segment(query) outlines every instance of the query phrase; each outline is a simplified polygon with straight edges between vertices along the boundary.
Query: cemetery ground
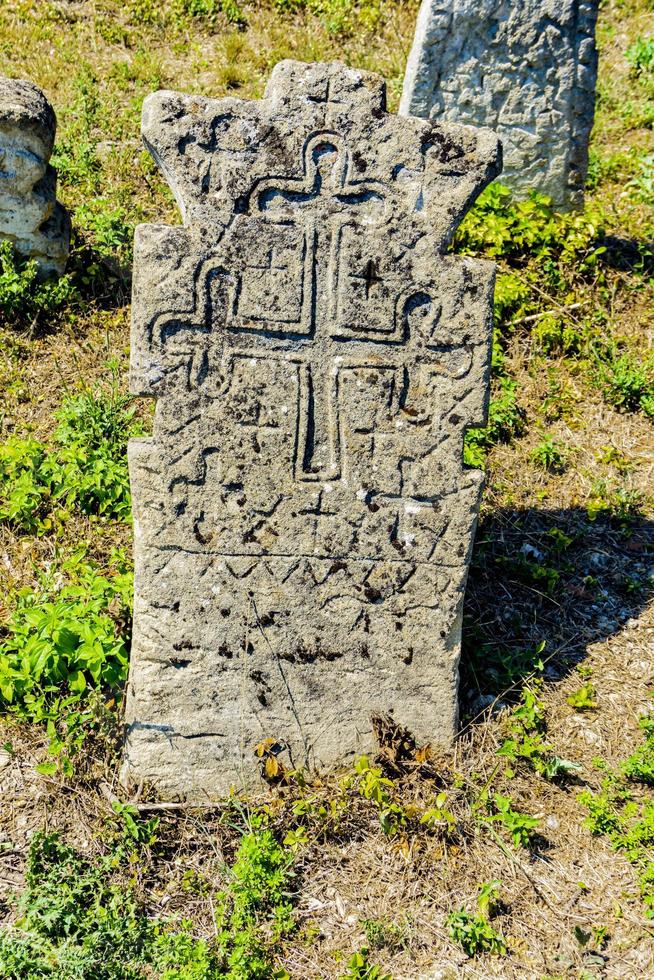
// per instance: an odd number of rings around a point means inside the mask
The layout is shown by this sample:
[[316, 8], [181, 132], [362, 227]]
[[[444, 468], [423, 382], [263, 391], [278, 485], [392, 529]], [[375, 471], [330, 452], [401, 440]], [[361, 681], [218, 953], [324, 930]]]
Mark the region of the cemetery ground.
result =
[[102, 980], [235, 978], [323, 978], [648, 977], [654, 975], [654, 505], [654, 10], [650, 0], [610, 0], [599, 12], [600, 81], [585, 212], [557, 217], [542, 199], [515, 205], [497, 186], [486, 191], [458, 234], [455, 249], [497, 258], [498, 270], [492, 400], [488, 427], [467, 436], [466, 462], [486, 469], [487, 481], [466, 598], [461, 689], [462, 732], [451, 754], [433, 750], [379, 718], [379, 755], [328, 773], [284, 772], [270, 743], [261, 743], [262, 792], [203, 806], [161, 804], [147, 785], [127, 791], [119, 786], [121, 703], [130, 652], [131, 538], [125, 447], [128, 436], [149, 430], [152, 407], [126, 397], [131, 243], [136, 222], [179, 220], [173, 201], [138, 138], [141, 99], [159, 86], [218, 96], [259, 97], [272, 67], [279, 59], [343, 60], [387, 77], [391, 109], [397, 107], [416, 5], [372, 0], [284, 0], [259, 6], [224, 0], [5, 1], [0, 10], [0, 47], [6, 72], [42, 85], [58, 112], [59, 197], [71, 211], [75, 234], [68, 275], [57, 284], [39, 285], [5, 247], [0, 262], [0, 977]]

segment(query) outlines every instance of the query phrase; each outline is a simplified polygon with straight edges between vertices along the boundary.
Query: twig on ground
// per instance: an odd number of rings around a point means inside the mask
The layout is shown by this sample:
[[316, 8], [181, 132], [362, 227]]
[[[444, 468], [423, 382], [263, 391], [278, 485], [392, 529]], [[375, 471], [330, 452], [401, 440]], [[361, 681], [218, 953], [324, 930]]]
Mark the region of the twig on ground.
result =
[[589, 304], [587, 299], [586, 301], [574, 303], [547, 310], [541, 312], [518, 318], [509, 322], [508, 326], [513, 327], [529, 323], [548, 316], [563, 312], [567, 312], [578, 309]]

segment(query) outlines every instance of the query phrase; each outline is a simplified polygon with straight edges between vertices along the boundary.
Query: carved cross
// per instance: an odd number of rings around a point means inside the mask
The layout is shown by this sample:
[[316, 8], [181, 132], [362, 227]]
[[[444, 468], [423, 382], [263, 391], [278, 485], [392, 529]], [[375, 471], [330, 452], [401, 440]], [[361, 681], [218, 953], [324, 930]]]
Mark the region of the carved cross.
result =
[[[352, 273], [339, 249], [342, 229], [349, 224], [360, 234], [383, 221], [386, 208], [386, 191], [378, 182], [351, 180], [348, 154], [332, 134], [318, 134], [306, 145], [303, 178], [259, 180], [250, 193], [246, 215], [256, 215], [271, 224], [271, 244], [263, 242], [261, 255], [246, 259], [230, 302], [226, 325], [211, 322], [211, 304], [206, 300], [219, 263], [211, 259], [198, 277], [196, 305], [202, 319], [191, 322], [165, 316], [153, 328], [153, 338], [164, 344], [170, 335], [189, 330], [206, 335], [222, 331], [225, 375], [231, 374], [235, 357], [283, 361], [297, 370], [298, 394], [294, 477], [302, 482], [339, 480], [342, 470], [339, 377], [344, 371], [362, 369], [404, 371], [408, 356], [419, 352], [423, 372], [461, 374], [460, 366], [453, 371], [433, 337], [441, 310], [436, 297], [409, 283], [395, 298], [394, 320], [381, 334], [355, 322], [346, 329], [335, 322], [334, 314], [340, 267], [345, 264], [345, 277], [360, 283], [363, 299], [377, 307], [377, 292], [384, 284], [376, 259], [367, 259], [361, 274]], [[291, 228], [300, 231], [304, 250], [304, 264], [290, 251], [284, 237]], [[394, 412], [405, 405], [411, 380], [397, 378], [393, 386]], [[293, 314], [284, 308], [293, 270], [301, 270], [302, 284], [296, 301], [286, 303]], [[409, 316], [419, 308], [428, 321], [420, 330], [409, 330]], [[257, 276], [257, 289], [248, 294], [248, 276]], [[262, 289], [262, 276], [268, 277], [269, 289]], [[206, 376], [206, 363], [198, 374]]]
[[[338, 259], [337, 254], [339, 229], [346, 223], [376, 225], [384, 218], [385, 194], [381, 184], [371, 181], [355, 181], [350, 178], [348, 155], [335, 135], [317, 134], [306, 146], [304, 156], [304, 177], [299, 179], [265, 179], [256, 184], [250, 195], [250, 212], [258, 213], [274, 223], [302, 223], [309, 246], [306, 253], [304, 279], [311, 291], [312, 302], [299, 332], [308, 339], [305, 356], [298, 362], [300, 395], [296, 476], [301, 479], [336, 479], [340, 473], [338, 420], [337, 413], [337, 374], [334, 370], [334, 357], [338, 355], [329, 343], [334, 328], [330, 321], [330, 298], [336, 285], [334, 281]], [[263, 335], [279, 326], [268, 323], [259, 328]], [[228, 329], [240, 332], [244, 329], [231, 322]], [[325, 346], [331, 348], [325, 360]], [[366, 287], [366, 300], [369, 296], [369, 283]]]
[[367, 300], [370, 296], [370, 292], [374, 285], [383, 281], [378, 275], [375, 260], [369, 259], [361, 273], [351, 275], [351, 278], [362, 281], [365, 291], [365, 297]]

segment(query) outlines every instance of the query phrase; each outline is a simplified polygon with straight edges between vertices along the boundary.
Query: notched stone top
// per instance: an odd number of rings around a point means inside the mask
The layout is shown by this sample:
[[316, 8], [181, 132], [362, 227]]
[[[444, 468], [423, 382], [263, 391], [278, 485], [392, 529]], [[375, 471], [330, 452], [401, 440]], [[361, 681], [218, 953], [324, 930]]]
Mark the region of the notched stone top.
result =
[[403, 190], [405, 198], [413, 196], [411, 211], [422, 212], [441, 250], [450, 238], [471, 200], [501, 170], [501, 148], [492, 131], [446, 123], [402, 118], [386, 112], [385, 84], [379, 76], [349, 68], [342, 63], [305, 64], [288, 60], [279, 63], [273, 71], [263, 100], [245, 101], [229, 98], [218, 100], [160, 90], [145, 100], [142, 124], [143, 139], [173, 191], [186, 225], [226, 224], [233, 213], [244, 213], [248, 206], [248, 193], [256, 176], [284, 175], [296, 171], [302, 155], [295, 146], [311, 132], [333, 131], [354, 145], [366, 143], [366, 154], [354, 151], [347, 162], [353, 179], [375, 178]]

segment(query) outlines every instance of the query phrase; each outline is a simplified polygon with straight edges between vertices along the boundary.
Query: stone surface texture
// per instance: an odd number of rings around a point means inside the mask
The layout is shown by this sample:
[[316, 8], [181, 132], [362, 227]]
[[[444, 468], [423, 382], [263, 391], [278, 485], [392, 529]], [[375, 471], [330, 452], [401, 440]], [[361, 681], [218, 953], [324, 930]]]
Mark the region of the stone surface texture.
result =
[[10, 240], [18, 252], [37, 261], [42, 274], [63, 273], [68, 255], [70, 234], [69, 219], [63, 207], [56, 202], [56, 173], [48, 162], [52, 152], [56, 128], [55, 113], [42, 91], [29, 81], [12, 79], [0, 75], [0, 239]]
[[523, 0], [519, 3], [502, 0], [422, 0], [413, 46], [408, 61], [399, 113], [493, 128], [502, 139], [504, 166], [501, 180], [522, 198], [532, 189], [550, 196], [559, 210], [582, 205], [588, 162], [588, 144], [593, 122], [597, 65], [595, 28], [599, 3], [580, 0]]
[[383, 80], [338, 64], [277, 64], [262, 101], [213, 100], [165, 91], [149, 96], [143, 108], [143, 138], [176, 195], [184, 227], [147, 225], [137, 228], [134, 266], [131, 385], [134, 394], [157, 399], [153, 436], [129, 445], [136, 548], [134, 632], [128, 699], [125, 780], [151, 780], [163, 795], [212, 796], [261, 779], [254, 747], [264, 739], [275, 739], [280, 762], [288, 766], [329, 764], [373, 748], [372, 715], [391, 716], [423, 742], [444, 742], [455, 732], [462, 601], [482, 478], [461, 466], [465, 427], [484, 423], [488, 393], [493, 265], [443, 253], [468, 205], [499, 170], [498, 140], [489, 132], [386, 114]]

